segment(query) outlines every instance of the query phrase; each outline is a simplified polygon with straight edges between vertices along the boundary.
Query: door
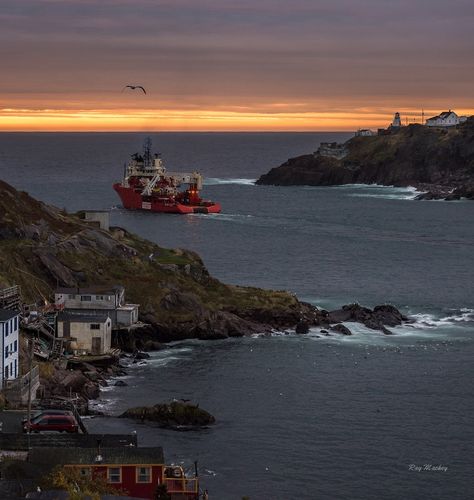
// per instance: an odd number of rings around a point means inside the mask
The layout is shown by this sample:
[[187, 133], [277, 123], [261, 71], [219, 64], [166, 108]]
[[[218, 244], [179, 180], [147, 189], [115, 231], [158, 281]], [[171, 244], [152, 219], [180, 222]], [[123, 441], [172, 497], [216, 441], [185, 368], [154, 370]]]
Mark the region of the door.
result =
[[92, 340], [92, 354], [94, 355], [98, 355], [102, 353], [102, 339], [99, 337], [93, 337]]

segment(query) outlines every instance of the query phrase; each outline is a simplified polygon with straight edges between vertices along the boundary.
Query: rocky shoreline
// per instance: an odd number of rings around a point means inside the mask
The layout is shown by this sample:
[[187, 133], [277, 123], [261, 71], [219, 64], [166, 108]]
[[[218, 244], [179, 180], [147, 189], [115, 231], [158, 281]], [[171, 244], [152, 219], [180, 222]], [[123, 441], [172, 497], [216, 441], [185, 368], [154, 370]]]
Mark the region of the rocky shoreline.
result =
[[414, 186], [421, 194], [415, 199], [424, 200], [443, 200], [474, 199], [474, 117], [470, 117], [466, 122], [456, 127], [446, 128], [427, 127], [415, 124], [400, 128], [378, 136], [354, 137], [333, 149], [344, 151], [338, 156], [333, 156], [325, 150], [319, 150], [312, 154], [306, 154], [291, 159], [260, 177], [256, 183], [262, 185], [292, 186], [296, 185], [329, 186], [352, 184], [373, 184], [400, 187]]
[[[391, 334], [389, 328], [409, 320], [392, 306], [378, 306], [372, 310], [353, 304], [336, 311], [327, 311], [298, 300], [293, 293], [224, 284], [212, 277], [197, 254], [183, 249], [166, 249], [119, 228], [102, 230], [56, 208], [42, 203], [0, 181], [0, 286], [20, 285], [26, 302], [44, 301], [57, 286], [74, 287], [120, 284], [125, 287], [128, 300], [140, 305], [138, 325], [114, 332], [112, 342], [114, 347], [134, 356], [134, 362], [146, 362], [143, 351], [160, 349], [163, 343], [188, 339], [212, 340], [258, 334], [270, 334], [275, 331], [305, 333], [315, 327], [338, 334], [352, 334], [343, 322], [356, 321], [385, 334]], [[119, 358], [94, 359], [86, 357], [78, 360], [67, 360], [67, 364], [43, 363], [40, 372], [43, 398], [66, 398], [76, 395], [87, 409], [87, 401], [99, 397], [101, 387], [106, 386], [110, 377], [126, 373]]]
[[[121, 348], [129, 352], [123, 352], [120, 357], [112, 357], [98, 362], [82, 360], [69, 361], [66, 369], [48, 362], [49, 370], [41, 369], [42, 397], [43, 402], [61, 399], [68, 400], [73, 394], [80, 412], [85, 415], [102, 415], [102, 413], [90, 410], [88, 402], [100, 398], [100, 389], [109, 385], [111, 378], [127, 375], [127, 368], [130, 364], [139, 363], [145, 364], [150, 356], [147, 352], [137, 350], [137, 345], [148, 351], [156, 351], [166, 346], [149, 338], [153, 336], [153, 329], [148, 325], [128, 331], [127, 344], [122, 343]], [[348, 304], [336, 310], [328, 311], [307, 304], [307, 314], [301, 317], [291, 329], [283, 329], [287, 333], [306, 335], [312, 328], [319, 327], [322, 336], [341, 335], [352, 335], [351, 330], [343, 323], [354, 322], [385, 335], [393, 334], [390, 328], [413, 322], [410, 318], [404, 315], [392, 305], [379, 305], [372, 309], [355, 304]], [[143, 408], [129, 410], [123, 417], [153, 421], [164, 427], [182, 429], [200, 427], [201, 423], [177, 420], [173, 423], [173, 419], [168, 421], [163, 417], [170, 414], [156, 404], [150, 411]], [[240, 331], [239, 336], [254, 334], [266, 335], [277, 330], [273, 323], [255, 323], [255, 328]], [[119, 379], [113, 383], [117, 386], [123, 386], [127, 383]], [[177, 409], [174, 405], [172, 413], [182, 414], [181, 408]], [[190, 418], [197, 412], [190, 412]]]

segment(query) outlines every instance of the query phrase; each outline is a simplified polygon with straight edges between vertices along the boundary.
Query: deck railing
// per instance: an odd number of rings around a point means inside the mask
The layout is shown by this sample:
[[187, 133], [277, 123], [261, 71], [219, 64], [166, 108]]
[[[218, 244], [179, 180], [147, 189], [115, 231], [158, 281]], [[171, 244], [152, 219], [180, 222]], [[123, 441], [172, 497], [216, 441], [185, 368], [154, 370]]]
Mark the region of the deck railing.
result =
[[199, 482], [197, 478], [182, 478], [178, 479], [166, 478], [164, 480], [168, 493], [172, 493], [176, 494], [178, 493], [193, 494], [197, 494], [199, 489]]

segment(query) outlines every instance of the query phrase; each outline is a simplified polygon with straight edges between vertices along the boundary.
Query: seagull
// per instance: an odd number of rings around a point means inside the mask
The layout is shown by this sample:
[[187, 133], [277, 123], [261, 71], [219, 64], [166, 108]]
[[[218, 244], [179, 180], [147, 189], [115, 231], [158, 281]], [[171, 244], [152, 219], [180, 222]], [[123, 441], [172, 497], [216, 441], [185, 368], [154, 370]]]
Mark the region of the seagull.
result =
[[129, 88], [133, 90], [137, 89], [141, 89], [144, 93], [145, 95], [146, 93], [146, 91], [143, 86], [135, 85], [127, 85], [122, 89], [122, 93], [125, 88]]

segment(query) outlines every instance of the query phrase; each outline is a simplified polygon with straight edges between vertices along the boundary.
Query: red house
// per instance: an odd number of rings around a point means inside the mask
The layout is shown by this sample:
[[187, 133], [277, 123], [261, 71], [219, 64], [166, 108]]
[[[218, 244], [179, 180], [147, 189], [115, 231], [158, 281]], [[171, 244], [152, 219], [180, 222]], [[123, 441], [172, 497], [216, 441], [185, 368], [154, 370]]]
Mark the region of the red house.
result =
[[77, 470], [81, 475], [93, 478], [101, 477], [107, 481], [110, 485], [134, 498], [153, 499], [157, 486], [162, 484], [166, 485], [168, 493], [173, 500], [199, 500], [199, 487], [198, 478], [187, 478], [181, 467], [165, 466], [162, 447], [139, 448], [135, 447], [107, 448], [41, 448], [34, 448], [29, 452], [28, 461], [32, 464], [36, 463], [42, 468], [47, 464], [51, 464], [51, 468], [60, 465]]

